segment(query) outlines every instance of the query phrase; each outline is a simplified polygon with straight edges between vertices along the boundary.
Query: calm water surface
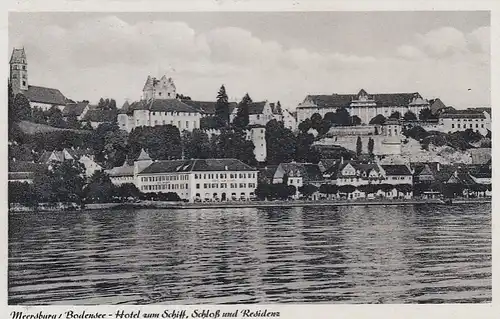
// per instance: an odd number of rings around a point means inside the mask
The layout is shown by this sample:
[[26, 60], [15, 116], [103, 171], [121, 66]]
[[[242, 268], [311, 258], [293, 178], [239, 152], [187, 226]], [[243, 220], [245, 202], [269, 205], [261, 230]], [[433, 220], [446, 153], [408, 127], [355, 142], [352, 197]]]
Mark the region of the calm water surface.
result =
[[491, 204], [448, 206], [344, 207], [183, 210], [135, 210], [45, 213], [31, 214], [12, 213], [9, 217], [9, 304], [136, 304], [159, 303], [164, 304], [326, 302], [331, 303], [432, 303], [455, 302], [491, 302]]

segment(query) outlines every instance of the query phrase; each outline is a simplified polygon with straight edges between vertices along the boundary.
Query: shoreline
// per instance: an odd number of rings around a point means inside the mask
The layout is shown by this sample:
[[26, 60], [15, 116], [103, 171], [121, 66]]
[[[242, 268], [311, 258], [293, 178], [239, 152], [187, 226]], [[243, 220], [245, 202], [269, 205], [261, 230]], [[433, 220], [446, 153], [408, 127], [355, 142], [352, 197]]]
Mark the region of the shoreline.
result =
[[[82, 209], [72, 209], [76, 211], [101, 210], [106, 209], [112, 210], [123, 209], [224, 209], [247, 208], [259, 208], [282, 207], [290, 208], [295, 207], [326, 207], [330, 206], [334, 207], [341, 206], [398, 206], [421, 205], [449, 205], [464, 204], [491, 203], [492, 198], [481, 198], [477, 199], [457, 199], [452, 201], [452, 203], [447, 203], [440, 199], [424, 199], [390, 200], [368, 200], [336, 201], [330, 200], [308, 201], [295, 200], [287, 201], [280, 200], [272, 201], [250, 201], [246, 202], [202, 203], [168, 202], [156, 201], [147, 201], [132, 203], [104, 203], [88, 204]], [[45, 207], [31, 208], [23, 206], [13, 208], [9, 208], [9, 212], [35, 212], [66, 211], [71, 211], [70, 209], [66, 209], [59, 207], [53, 208]]]

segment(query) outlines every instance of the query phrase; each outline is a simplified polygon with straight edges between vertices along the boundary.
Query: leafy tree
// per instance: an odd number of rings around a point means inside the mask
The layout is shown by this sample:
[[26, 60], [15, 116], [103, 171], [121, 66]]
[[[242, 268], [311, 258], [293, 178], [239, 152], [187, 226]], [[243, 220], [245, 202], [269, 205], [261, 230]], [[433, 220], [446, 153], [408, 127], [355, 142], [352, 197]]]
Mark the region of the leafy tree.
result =
[[66, 123], [63, 118], [61, 110], [55, 106], [52, 106], [48, 111], [48, 124], [51, 126], [60, 128], [64, 128], [66, 127]]
[[80, 129], [80, 123], [78, 120], [76, 115], [72, 114], [68, 116], [66, 120], [66, 125], [64, 125], [68, 128], [76, 129]]
[[266, 125], [266, 132], [265, 134], [267, 150], [267, 162], [270, 164], [278, 164], [284, 162], [291, 162], [294, 157], [296, 153], [296, 139], [292, 131], [284, 127], [282, 123], [275, 120], [270, 120]]
[[400, 119], [401, 117], [401, 116], [400, 112], [396, 111], [392, 113], [389, 117], [391, 119]]
[[299, 131], [303, 133], [307, 133], [312, 127], [312, 122], [310, 118], [308, 118], [306, 119], [300, 123], [299, 123], [298, 127]]
[[137, 187], [132, 183], [127, 183], [120, 185], [116, 190], [116, 195], [122, 199], [126, 199], [131, 197], [135, 199], [141, 198], [140, 197], [141, 193]]
[[33, 187], [29, 183], [21, 182], [8, 182], [8, 199], [9, 203], [17, 203], [29, 206], [34, 206], [37, 201], [37, 197], [33, 196], [34, 192]]
[[368, 143], [368, 154], [371, 156], [369, 157], [373, 157], [374, 153], [374, 141], [370, 136]]
[[34, 107], [32, 111], [32, 121], [36, 123], [43, 124], [47, 124], [47, 120], [45, 116], [44, 112], [41, 108], [35, 107]]
[[339, 186], [338, 191], [341, 193], [349, 194], [354, 192], [356, 189], [356, 187], [352, 185], [341, 185], [343, 186]]
[[66, 203], [70, 202], [77, 203], [81, 203], [83, 196], [84, 177], [85, 167], [77, 161], [69, 160], [53, 164], [53, 166], [46, 176], [42, 175], [35, 176], [33, 184], [34, 184], [34, 193], [41, 201], [54, 202], [61, 202]]
[[404, 135], [410, 138], [412, 138], [418, 141], [419, 141], [429, 136], [429, 134], [425, 129], [420, 126], [415, 126], [410, 129], [404, 132]]
[[336, 111], [336, 124], [339, 126], [347, 126], [352, 124], [352, 119], [347, 109], [345, 108], [338, 108]]
[[411, 121], [415, 121], [417, 120], [417, 116], [411, 111], [407, 111], [404, 115], [403, 117], [404, 121], [411, 122]]
[[312, 146], [314, 141], [314, 137], [312, 134], [300, 133], [299, 134], [296, 139], [296, 147], [294, 159], [298, 162], [306, 162], [317, 163], [319, 160], [319, 154]]
[[182, 146], [180, 133], [178, 128], [170, 124], [168, 125], [150, 127], [135, 127], [130, 133], [128, 137], [128, 158], [133, 159], [137, 158], [143, 148], [147, 150], [152, 159], [156, 160], [179, 159], [182, 155]]
[[385, 123], [386, 119], [382, 114], [379, 114], [377, 115], [369, 121], [369, 124], [376, 125], [383, 125]]
[[116, 188], [111, 181], [109, 175], [102, 171], [96, 171], [90, 178], [89, 183], [85, 186], [84, 191], [84, 195], [87, 202], [100, 203], [111, 202], [114, 195], [116, 195]]
[[191, 132], [185, 131], [183, 134], [184, 158], [203, 159], [211, 157], [210, 141], [208, 136], [205, 132], [200, 129], [195, 129]]
[[126, 131], [120, 130], [110, 130], [105, 133], [104, 138], [104, 146], [103, 150], [104, 160], [104, 165], [108, 168], [110, 168], [121, 165], [125, 161], [128, 150], [128, 135]]
[[426, 121], [434, 119], [436, 119], [436, 116], [432, 114], [432, 112], [429, 108], [425, 108], [421, 110], [419, 114], [419, 119], [422, 121]]
[[247, 127], [249, 123], [249, 106], [251, 102], [252, 104], [252, 100], [248, 94], [247, 92], [240, 103], [239, 103], [237, 112], [236, 116], [233, 121], [233, 125], [238, 128], [243, 129]]
[[220, 135], [216, 137], [216, 149], [219, 153], [216, 153], [216, 157], [228, 158], [235, 158], [240, 160], [248, 164], [252, 165], [255, 163], [254, 146], [253, 142], [246, 139], [246, 132], [239, 130], [227, 130], [223, 129]]
[[12, 91], [10, 88], [10, 95], [9, 93], [10, 98], [8, 100], [8, 115], [9, 123], [17, 122], [23, 120], [31, 120], [31, 109], [29, 101], [21, 92], [16, 95], [12, 97]]
[[360, 118], [357, 115], [353, 115], [355, 116], [352, 116], [350, 120], [351, 124], [351, 125], [358, 126], [356, 125], [361, 125], [361, 121], [362, 122]]
[[319, 191], [320, 193], [330, 195], [337, 194], [338, 190], [338, 186], [333, 184], [323, 184], [319, 187]]
[[356, 143], [356, 155], [359, 156], [362, 154], [362, 141], [360, 136], [358, 136]]
[[228, 98], [225, 87], [226, 86], [222, 85], [217, 95], [217, 99], [215, 107], [215, 116], [219, 119], [221, 124], [224, 124], [224, 126], [227, 126], [229, 122], [229, 105]]
[[318, 191], [318, 187], [314, 186], [316, 185], [308, 184], [306, 184], [298, 188], [298, 190], [302, 195], [302, 196], [306, 198], [310, 198], [314, 193]]

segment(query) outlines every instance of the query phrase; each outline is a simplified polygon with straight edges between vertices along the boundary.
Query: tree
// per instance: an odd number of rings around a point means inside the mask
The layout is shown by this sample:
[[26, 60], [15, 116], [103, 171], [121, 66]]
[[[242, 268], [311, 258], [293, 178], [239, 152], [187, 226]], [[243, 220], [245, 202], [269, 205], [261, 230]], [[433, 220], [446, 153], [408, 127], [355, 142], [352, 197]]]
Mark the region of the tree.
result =
[[409, 122], [416, 121], [417, 119], [416, 115], [414, 115], [416, 114], [410, 111], [407, 111], [404, 115], [403, 117], [404, 121]]
[[320, 154], [312, 146], [314, 142], [314, 136], [311, 134], [303, 133], [299, 133], [296, 139], [295, 157], [295, 161], [300, 162], [306, 162], [315, 163], [319, 162], [320, 158]]
[[191, 97], [186, 95], [181, 94], [177, 94], [176, 97], [177, 99], [184, 100], [191, 100]]
[[238, 128], [243, 129], [247, 127], [249, 123], [249, 104], [252, 103], [252, 100], [248, 94], [247, 92], [240, 103], [239, 103], [236, 116], [233, 121], [233, 125]]
[[418, 141], [419, 141], [429, 136], [429, 134], [425, 129], [420, 126], [415, 126], [410, 129], [404, 132], [404, 135], [410, 138], [412, 138]]
[[352, 185], [341, 185], [343, 186], [339, 186], [338, 190], [340, 193], [349, 194], [353, 193], [356, 189], [356, 187]]
[[338, 189], [337, 185], [331, 184], [322, 184], [319, 189], [319, 191], [320, 193], [330, 195], [337, 194], [338, 190]]
[[59, 128], [64, 128], [66, 127], [66, 123], [63, 118], [61, 110], [55, 106], [52, 106], [48, 111], [48, 124], [51, 126]]
[[66, 120], [66, 125], [65, 125], [67, 128], [78, 129], [80, 128], [80, 123], [78, 120], [76, 115], [74, 114], [69, 114]]
[[284, 127], [282, 122], [278, 122], [275, 120], [270, 120], [266, 125], [266, 130], [265, 134], [267, 151], [267, 162], [270, 164], [278, 164], [284, 162], [291, 162], [296, 154], [296, 138], [292, 131]]
[[374, 141], [370, 136], [368, 143], [368, 155], [369, 153], [370, 157], [373, 157], [374, 153], [373, 154], [374, 150]]
[[183, 134], [183, 142], [182, 142], [184, 149], [184, 157], [194, 159], [205, 159], [211, 157], [210, 141], [208, 136], [205, 132], [200, 129], [195, 129], [191, 132], [185, 131]]
[[122, 199], [126, 199], [131, 198], [137, 199], [140, 197], [141, 193], [137, 187], [132, 183], [127, 183], [120, 185], [116, 190], [116, 195]]
[[41, 108], [35, 107], [34, 107], [32, 111], [32, 121], [36, 123], [43, 124], [47, 124], [47, 120], [45, 116], [44, 112]]
[[215, 115], [218, 119], [219, 117], [220, 123], [224, 125], [222, 126], [227, 126], [229, 122], [229, 105], [228, 98], [225, 87], [226, 86], [222, 85], [219, 90], [215, 107]]
[[355, 126], [360, 125], [362, 121], [361, 120], [357, 115], [353, 115], [355, 116], [352, 116], [350, 120], [351, 124], [351, 125]]
[[429, 108], [425, 108], [421, 110], [419, 114], [419, 119], [422, 121], [427, 121], [431, 119], [436, 119], [436, 118], [432, 113], [432, 112]]
[[385, 116], [384, 116], [380, 114], [377, 115], [369, 121], [369, 124], [376, 125], [382, 125], [384, 124], [386, 120]]
[[96, 171], [90, 178], [89, 183], [85, 186], [84, 191], [84, 195], [87, 202], [98, 203], [102, 203], [111, 202], [113, 198], [117, 193], [116, 188], [111, 181], [109, 175], [102, 171]]
[[55, 164], [46, 176], [41, 176], [35, 177], [34, 182], [35, 186], [38, 187], [39, 196], [51, 202], [66, 202], [81, 203], [83, 197], [84, 175], [85, 168], [82, 163], [72, 160], [66, 160]]
[[310, 118], [308, 118], [306, 119], [300, 123], [299, 123], [298, 127], [299, 131], [303, 133], [307, 133], [311, 128], [312, 126], [312, 122]]
[[104, 161], [104, 165], [108, 168], [110, 168], [121, 165], [126, 159], [127, 152], [128, 148], [127, 140], [128, 136], [127, 132], [120, 130], [110, 130], [105, 133], [104, 138], [104, 145], [103, 149]]
[[352, 120], [348, 111], [346, 108], [338, 108], [336, 111], [336, 124], [339, 126], [347, 126], [352, 124]]
[[362, 141], [360, 136], [358, 136], [356, 143], [356, 155], [359, 156], [362, 154]]
[[240, 160], [248, 164], [252, 165], [255, 163], [254, 146], [253, 142], [246, 139], [246, 133], [241, 130], [229, 130], [223, 129], [220, 135], [215, 138], [215, 149], [218, 151], [215, 153], [215, 157], [224, 158], [235, 158]]
[[301, 193], [303, 197], [308, 198], [318, 191], [318, 187], [317, 187], [314, 185], [310, 184], [306, 184], [298, 188], [299, 192]]
[[150, 127], [137, 127], [132, 130], [128, 136], [128, 158], [134, 159], [137, 158], [140, 153], [141, 149], [146, 149], [153, 160], [158, 160], [179, 159], [182, 155], [182, 146], [180, 133], [178, 128], [172, 125], [166, 125]]
[[13, 97], [11, 92], [8, 104], [8, 115], [9, 123], [12, 123], [24, 120], [31, 120], [31, 109], [29, 101], [21, 92], [14, 96]]
[[401, 117], [401, 116], [400, 112], [396, 111], [392, 113], [389, 117], [391, 119], [400, 119]]

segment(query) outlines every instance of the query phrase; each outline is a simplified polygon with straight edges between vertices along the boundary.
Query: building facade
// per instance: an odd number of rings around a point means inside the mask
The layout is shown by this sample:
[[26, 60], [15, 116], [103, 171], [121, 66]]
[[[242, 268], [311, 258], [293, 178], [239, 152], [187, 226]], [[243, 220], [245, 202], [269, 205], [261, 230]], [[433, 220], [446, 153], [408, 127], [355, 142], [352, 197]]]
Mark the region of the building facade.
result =
[[165, 76], [158, 80], [149, 76], [143, 90], [143, 100], [135, 102], [130, 104], [126, 103], [119, 112], [117, 118], [118, 124], [121, 129], [129, 132], [136, 127], [147, 126], [154, 127], [152, 126], [171, 125], [175, 126], [181, 131], [186, 130], [191, 131], [196, 128], [200, 128], [200, 121], [202, 114], [199, 110], [185, 103], [181, 100], [177, 99], [176, 95], [175, 86], [172, 79]]
[[471, 109], [465, 110], [452, 110], [445, 112], [439, 116], [439, 125], [441, 126], [441, 130], [446, 133], [451, 133], [459, 131], [464, 131], [470, 129], [483, 135], [487, 135], [488, 130], [492, 131], [491, 130], [491, 115], [487, 111]]
[[335, 113], [337, 109], [344, 108], [348, 110], [351, 116], [357, 115], [360, 118], [362, 123], [368, 124], [371, 119], [380, 114], [387, 118], [394, 112], [398, 112], [402, 115], [409, 111], [413, 112], [417, 117], [422, 109], [429, 108], [429, 102], [423, 98], [418, 92], [412, 93], [369, 94], [363, 89], [357, 94], [308, 95], [304, 100], [297, 108], [297, 123], [299, 124], [316, 113], [320, 114], [323, 118], [329, 112]]

